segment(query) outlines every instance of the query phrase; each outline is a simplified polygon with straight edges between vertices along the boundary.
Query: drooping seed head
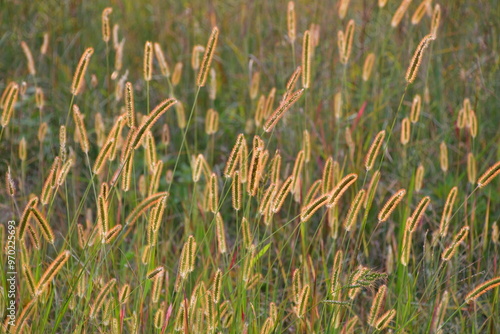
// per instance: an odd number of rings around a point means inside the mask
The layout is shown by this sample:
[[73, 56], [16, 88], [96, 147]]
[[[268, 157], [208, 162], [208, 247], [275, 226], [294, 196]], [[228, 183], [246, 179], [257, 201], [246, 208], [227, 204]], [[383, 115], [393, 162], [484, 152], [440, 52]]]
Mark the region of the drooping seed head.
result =
[[197, 86], [201, 87], [205, 86], [206, 81], [210, 68], [212, 60], [217, 44], [218, 37], [219, 31], [217, 27], [214, 27], [211, 34], [206, 46], [205, 51], [198, 75], [197, 80]]
[[446, 143], [443, 140], [440, 145], [440, 166], [442, 171], [446, 173], [448, 169], [448, 151]]
[[306, 89], [310, 87], [311, 73], [311, 65], [312, 49], [311, 38], [309, 30], [306, 30], [303, 37], [302, 54], [302, 86]]
[[[402, 0], [402, 1], [400, 5], [393, 16], [393, 17], [391, 21], [391, 26], [394, 28], [398, 26], [407, 10], [412, 0]], [[383, 6], [381, 6], [381, 0], [379, 0], [379, 7], [382, 7], [384, 6], [387, 1], [387, 0], [384, 2]]]
[[75, 97], [80, 92], [83, 81], [90, 59], [94, 51], [95, 50], [91, 47], [90, 47], [86, 49], [81, 57], [73, 77], [73, 79], [71, 87], [71, 92]]
[[498, 161], [485, 172], [480, 176], [477, 183], [479, 188], [482, 188], [489, 184], [496, 176], [500, 174], [500, 161]]
[[350, 0], [341, 0], [339, 4], [338, 14], [340, 19], [343, 20], [345, 17], [349, 6]]

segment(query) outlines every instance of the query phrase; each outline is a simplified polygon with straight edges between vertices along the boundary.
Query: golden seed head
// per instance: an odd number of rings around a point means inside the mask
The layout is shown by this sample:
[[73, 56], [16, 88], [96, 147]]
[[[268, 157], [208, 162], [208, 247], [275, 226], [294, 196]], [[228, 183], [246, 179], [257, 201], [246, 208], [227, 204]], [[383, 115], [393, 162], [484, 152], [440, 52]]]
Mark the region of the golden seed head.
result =
[[397, 206], [402, 200], [406, 194], [406, 190], [405, 189], [401, 189], [393, 195], [385, 204], [378, 214], [378, 218], [379, 222], [385, 222], [390, 216]]
[[471, 152], [469, 152], [467, 156], [467, 174], [469, 183], [474, 184], [475, 184], [476, 180], [476, 161], [473, 153]]
[[8, 166], [6, 176], [6, 186], [8, 194], [12, 197], [14, 197], [15, 193], [16, 190], [14, 181], [12, 177], [10, 166]]
[[373, 53], [369, 53], [365, 59], [364, 65], [363, 67], [362, 78], [364, 82], [368, 81], [371, 75], [373, 67], [375, 60], [375, 54]]
[[406, 74], [406, 80], [408, 84], [412, 84], [415, 79], [422, 60], [424, 51], [428, 46], [430, 42], [436, 38], [431, 34], [427, 34], [421, 41], [417, 47], [408, 68]]
[[199, 57], [201, 53], [205, 51], [205, 50], [204, 46], [200, 45], [197, 45], [193, 46], [192, 54], [191, 63], [193, 70], [198, 70], [200, 65], [200, 61]]
[[85, 74], [91, 57], [94, 52], [94, 48], [90, 47], [86, 49], [81, 57], [75, 72], [74, 75], [71, 87], [71, 92], [74, 96], [78, 95], [81, 89]]
[[257, 96], [259, 91], [260, 79], [260, 73], [259, 71], [255, 71], [252, 75], [251, 82], [250, 80], [249, 93], [250, 97], [253, 101]]
[[183, 66], [182, 62], [177, 62], [174, 67], [174, 71], [172, 75], [172, 84], [174, 87], [178, 85], [180, 81], [182, 73]]
[[439, 4], [436, 4], [433, 11], [431, 22], [431, 32], [434, 37], [437, 38], [437, 33], [439, 26], [441, 18], [441, 8]]
[[1, 120], [1, 126], [5, 128], [8, 125], [13, 113], [19, 94], [19, 86], [16, 82], [8, 85], [4, 92], [2, 96], [2, 102], [0, 105], [3, 109]]
[[170, 77], [170, 69], [166, 60], [163, 52], [159, 43], [154, 43], [154, 52], [160, 68], [162, 75], [166, 77]]
[[303, 88], [288, 96], [286, 100], [282, 102], [278, 108], [275, 111], [268, 119], [265, 124], [263, 128], [265, 132], [271, 132], [271, 131], [277, 123], [297, 100], [300, 98], [304, 91], [304, 88]]
[[466, 295], [465, 300], [465, 302], [470, 303], [474, 301], [483, 294], [492, 289], [496, 287], [500, 286], [500, 276], [498, 276], [483, 283], [479, 285]]
[[344, 222], [344, 227], [346, 231], [351, 231], [352, 228], [355, 227], [356, 219], [364, 201], [364, 199], [366, 191], [362, 188], [357, 194], [353, 200], [350, 207]]
[[420, 114], [421, 106], [421, 96], [418, 94], [417, 93], [413, 99], [411, 108], [410, 119], [412, 123], [414, 123], [418, 122]]
[[35, 65], [31, 51], [28, 46], [23, 40], [21, 43], [21, 46], [25, 55], [28, 65], [27, 63], [29, 73], [33, 76], [37, 75], [36, 74], [36, 70]]
[[40, 49], [40, 53], [43, 55], [45, 55], [46, 54], [48, 50], [49, 42], [50, 37], [48, 32], [45, 32], [43, 36], [43, 41], [42, 45]]
[[343, 107], [342, 100], [342, 94], [339, 90], [334, 96], [334, 114], [336, 119], [338, 120], [342, 115], [342, 105]]
[[365, 161], [365, 167], [367, 171], [371, 170], [372, 169], [379, 152], [384, 140], [385, 136], [385, 130], [381, 130], [377, 135], [373, 141], [366, 156]]
[[411, 19], [411, 22], [414, 26], [415, 25], [419, 23], [426, 12], [429, 0], [423, 0], [417, 8], [414, 13]]
[[287, 11], [287, 19], [288, 37], [292, 45], [295, 41], [296, 37], [296, 22], [295, 5], [294, 1], [290, 1], [288, 2]]
[[108, 43], [110, 39], [111, 31], [110, 27], [109, 16], [112, 12], [112, 7], [108, 7], [103, 10], [102, 15], [102, 37], [104, 42]]
[[[391, 21], [391, 26], [394, 28], [398, 26], [407, 10], [412, 0], [402, 0], [401, 4], [400, 5], [396, 11]], [[381, 0], [379, 0], [379, 7], [384, 7], [382, 6], [381, 5]], [[384, 6], [387, 1], [388, 0], [386, 0], [385, 1]]]
[[310, 87], [311, 71], [311, 67], [312, 47], [311, 38], [309, 30], [306, 30], [303, 37], [302, 54], [302, 86], [306, 89]]
[[423, 179], [425, 171], [425, 169], [423, 165], [421, 164], [419, 164], [415, 176], [415, 190], [418, 192], [422, 189]]
[[149, 82], [152, 78], [153, 62], [153, 46], [152, 42], [148, 41], [145, 43], [144, 50], [144, 61], [143, 68], [144, 80]]
[[401, 129], [401, 134], [400, 141], [402, 145], [405, 145], [409, 143], [410, 137], [410, 121], [408, 117], [406, 117], [402, 120]]
[[500, 161], [498, 161], [479, 177], [478, 182], [478, 188], [482, 188], [489, 184], [496, 176], [500, 174]]
[[440, 236], [442, 237], [446, 236], [454, 205], [458, 190], [458, 189], [455, 185], [450, 191], [448, 195], [446, 200], [441, 218], [440, 226], [439, 231]]
[[201, 87], [205, 86], [206, 81], [210, 68], [212, 60], [217, 44], [218, 37], [219, 31], [217, 27], [214, 27], [207, 43], [207, 46], [205, 47], [205, 51], [198, 75], [197, 80], [197, 86]]
[[338, 13], [339, 17], [341, 20], [345, 18], [347, 11], [349, 6], [350, 0], [341, 0], [339, 6]]
[[380, 312], [384, 307], [384, 302], [386, 294], [387, 289], [386, 285], [382, 285], [377, 292], [372, 302], [372, 306], [371, 306], [368, 318], [368, 324], [372, 326], [374, 326]]

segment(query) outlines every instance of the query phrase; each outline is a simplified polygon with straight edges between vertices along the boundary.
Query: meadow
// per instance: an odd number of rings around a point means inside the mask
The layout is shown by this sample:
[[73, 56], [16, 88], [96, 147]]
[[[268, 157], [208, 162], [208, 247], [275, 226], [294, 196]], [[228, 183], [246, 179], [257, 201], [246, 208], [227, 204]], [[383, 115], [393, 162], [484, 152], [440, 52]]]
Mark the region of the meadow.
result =
[[456, 1], [415, 0], [219, 1], [180, 0], [44, 1], [4, 0], [0, 2], [0, 165], [1, 333], [499, 333], [500, 122], [500, 4], [498, 0]]

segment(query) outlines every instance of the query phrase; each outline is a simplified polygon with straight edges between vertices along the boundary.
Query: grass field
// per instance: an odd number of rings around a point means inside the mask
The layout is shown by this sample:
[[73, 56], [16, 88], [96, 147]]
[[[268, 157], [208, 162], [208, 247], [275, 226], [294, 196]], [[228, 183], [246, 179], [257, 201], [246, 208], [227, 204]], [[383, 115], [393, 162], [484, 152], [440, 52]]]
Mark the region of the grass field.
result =
[[2, 333], [500, 333], [499, 270], [500, 170], [500, 4], [498, 0], [456, 1], [409, 0], [225, 1], [36, 1], [4, 0], [0, 2], [0, 170], [1, 304]]

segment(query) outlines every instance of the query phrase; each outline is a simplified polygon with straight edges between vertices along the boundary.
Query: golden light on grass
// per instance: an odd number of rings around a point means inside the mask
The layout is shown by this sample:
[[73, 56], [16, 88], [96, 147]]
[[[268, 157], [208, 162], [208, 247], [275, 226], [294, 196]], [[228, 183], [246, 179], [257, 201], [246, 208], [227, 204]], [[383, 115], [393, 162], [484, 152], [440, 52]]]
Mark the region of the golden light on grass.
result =
[[79, 94], [83, 81], [86, 72], [92, 55], [94, 52], [94, 48], [90, 47], [86, 49], [81, 57], [77, 67], [74, 74], [72, 83], [71, 88], [71, 93], [75, 96]]
[[372, 326], [375, 326], [375, 320], [377, 320], [379, 314], [383, 308], [387, 290], [387, 286], [386, 285], [382, 285], [378, 290], [372, 302], [372, 306], [371, 306], [368, 318], [368, 324]]
[[451, 244], [443, 251], [441, 257], [443, 261], [448, 261], [451, 259], [458, 249], [458, 247], [462, 241], [464, 241], [467, 236], [469, 231], [469, 227], [468, 226], [464, 226], [453, 238], [453, 240]]
[[48, 285], [61, 269], [68, 260], [70, 256], [70, 252], [66, 250], [60, 253], [56, 258], [49, 266], [39, 280], [37, 285], [35, 289], [35, 297], [40, 296], [46, 289]]
[[315, 199], [305, 207], [301, 210], [301, 222], [305, 222], [308, 221], [313, 214], [322, 207], [326, 205], [326, 204], [330, 198], [330, 194], [321, 194], [320, 196]]
[[440, 166], [442, 171], [446, 173], [448, 169], [448, 151], [446, 143], [443, 140], [440, 144]]
[[479, 188], [482, 188], [489, 184], [496, 176], [500, 174], [500, 161], [498, 161], [485, 172], [480, 176], [477, 182]]
[[203, 58], [197, 78], [197, 86], [201, 87], [205, 86], [206, 81], [210, 68], [212, 60], [215, 50], [217, 43], [219, 32], [218, 28], [214, 27], [205, 48], [205, 52]]
[[356, 195], [352, 201], [348, 212], [344, 222], [344, 228], [346, 231], [350, 231], [355, 227], [356, 221], [356, 219], [364, 201], [365, 196], [366, 192], [363, 188]]
[[340, 19], [344, 19], [347, 13], [348, 7], [349, 9], [350, 0], [341, 0], [339, 4], [338, 14]]
[[467, 155], [467, 175], [469, 183], [474, 184], [475, 184], [476, 180], [476, 173], [477, 175], [476, 168], [476, 160], [474, 154], [471, 152], [470, 151]]
[[411, 108], [410, 117], [411, 122], [414, 123], [418, 122], [420, 116], [421, 106], [421, 96], [418, 94], [416, 94], [413, 99]]
[[280, 105], [274, 112], [267, 120], [264, 126], [264, 131], [269, 132], [274, 128], [277, 123], [291, 107], [302, 95], [304, 91], [304, 88], [298, 90], [292, 94], [284, 101]]
[[2, 101], [1, 105], [3, 109], [1, 119], [1, 125], [4, 129], [8, 125], [13, 114], [16, 103], [18, 99], [19, 91], [19, 84], [14, 83], [8, 86], [5, 90], [2, 97]]
[[411, 19], [411, 23], [414, 25], [415, 25], [419, 23], [426, 12], [426, 10], [428, 6], [428, 0], [423, 0], [419, 5], [415, 11]]
[[406, 145], [409, 143], [411, 134], [410, 132], [411, 126], [409, 118], [405, 117], [402, 121], [401, 126], [401, 133], [400, 140], [401, 144]]
[[372, 72], [375, 60], [375, 55], [374, 53], [370, 53], [366, 56], [363, 68], [362, 77], [363, 81], [365, 81], [365, 82], [369, 80]]
[[475, 301], [482, 295], [490, 290], [500, 286], [500, 276], [489, 280], [479, 285], [466, 295], [465, 300], [465, 302], [470, 303], [474, 302]]
[[365, 167], [367, 171], [371, 170], [372, 169], [379, 152], [384, 140], [385, 136], [385, 130], [383, 130], [378, 133], [373, 141], [365, 158]]
[[419, 68], [421, 64], [425, 49], [428, 47], [429, 43], [435, 39], [435, 36], [431, 34], [427, 34], [421, 41], [417, 47], [414, 53], [410, 63], [407, 70], [405, 78], [406, 78], [407, 83], [412, 84], [415, 79]]
[[296, 37], [296, 20], [295, 5], [294, 1], [290, 1], [288, 2], [287, 11], [287, 19], [288, 37], [292, 45], [295, 41]]
[[343, 178], [334, 188], [330, 193], [330, 198], [327, 204], [328, 207], [332, 207], [338, 204], [339, 200], [342, 196], [353, 183], [358, 179], [358, 175], [354, 173], [351, 173]]
[[144, 80], [147, 81], [151, 81], [152, 77], [153, 65], [153, 46], [152, 42], [148, 41], [147, 41], [144, 46], [143, 71]]
[[403, 199], [406, 193], [406, 189], [400, 189], [400, 190], [390, 197], [379, 212], [378, 214], [378, 218], [379, 222], [385, 222], [390, 216], [398, 205]]
[[[393, 28], [397, 27], [400, 23], [408, 8], [412, 1], [413, 0], [402, 0], [400, 5], [397, 9], [393, 16], [391, 21], [391, 25]], [[380, 4], [381, 0], [379, 0], [379, 6], [382, 7], [384, 6], [380, 6]]]
[[108, 43], [110, 39], [111, 33], [110, 23], [109, 20], [109, 16], [112, 12], [113, 9], [110, 7], [106, 7], [102, 12], [102, 38], [104, 42]]
[[408, 229], [413, 233], [416, 229], [426, 210], [431, 201], [429, 196], [425, 196], [419, 203], [415, 209], [410, 217], [409, 225]]
[[160, 68], [162, 75], [166, 77], [170, 77], [170, 69], [166, 60], [163, 52], [161, 47], [159, 43], [154, 43], [154, 52]]
[[456, 198], [458, 190], [458, 189], [455, 185], [450, 191], [448, 195], [446, 200], [441, 218], [439, 232], [441, 237], [442, 237], [446, 236], [448, 229], [449, 224], [453, 210], [453, 208]]
[[31, 51], [26, 42], [22, 41], [20, 44], [25, 55], [27, 61], [27, 65], [29, 73], [33, 76], [37, 75], [36, 74], [36, 70], [35, 65]]
[[441, 19], [441, 8], [439, 4], [436, 4], [433, 11], [431, 22], [431, 32], [436, 39], [437, 37], [437, 31], [438, 31]]
[[95, 318], [97, 314], [101, 309], [104, 302], [107, 296], [111, 291], [115, 285], [117, 280], [115, 279], [117, 278], [113, 278], [107, 282], [101, 289], [90, 308], [89, 318]]
[[311, 65], [312, 49], [311, 38], [309, 30], [305, 30], [303, 38], [302, 53], [302, 86], [306, 89], [310, 87], [311, 73]]

